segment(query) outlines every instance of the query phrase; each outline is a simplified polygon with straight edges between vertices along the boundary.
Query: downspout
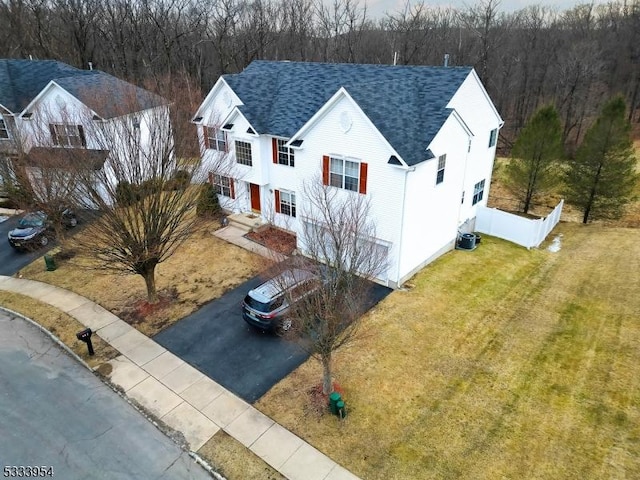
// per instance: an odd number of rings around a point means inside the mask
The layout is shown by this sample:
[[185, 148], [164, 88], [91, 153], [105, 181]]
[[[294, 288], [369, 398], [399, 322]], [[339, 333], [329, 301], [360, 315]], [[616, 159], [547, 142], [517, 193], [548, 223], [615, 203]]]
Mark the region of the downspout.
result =
[[399, 241], [398, 252], [398, 270], [396, 282], [396, 288], [399, 288], [401, 275], [400, 268], [400, 263], [403, 240], [404, 220], [405, 214], [405, 210], [407, 191], [407, 183], [408, 173], [415, 171], [416, 167], [412, 166], [405, 169], [405, 173], [403, 193], [403, 197], [401, 211], [401, 224]]
[[[468, 169], [467, 170], [468, 163], [468, 159], [470, 152], [472, 139], [471, 135], [468, 135], [468, 142], [466, 156], [465, 154], [464, 167], [462, 181], [462, 191], [465, 195], [465, 201], [467, 200], [466, 187], [466, 176]], [[456, 234], [456, 243], [458, 240], [458, 236], [460, 233], [460, 228], [461, 224], [460, 222], [461, 218], [460, 217], [463, 206], [462, 199], [459, 204], [458, 215], [458, 222]]]

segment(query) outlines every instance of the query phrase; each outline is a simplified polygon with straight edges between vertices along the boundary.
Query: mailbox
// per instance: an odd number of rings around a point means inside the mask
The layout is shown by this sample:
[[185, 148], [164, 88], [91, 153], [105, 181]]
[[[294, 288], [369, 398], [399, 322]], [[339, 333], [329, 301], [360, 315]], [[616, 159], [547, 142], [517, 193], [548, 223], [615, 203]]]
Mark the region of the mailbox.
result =
[[87, 342], [87, 341], [92, 335], [92, 330], [89, 328], [86, 329], [81, 331], [76, 334], [77, 338], [82, 341]]
[[89, 355], [94, 355], [94, 352], [91, 340], [92, 332], [93, 331], [89, 328], [86, 329], [76, 333], [76, 335], [77, 339], [87, 343], [88, 351]]

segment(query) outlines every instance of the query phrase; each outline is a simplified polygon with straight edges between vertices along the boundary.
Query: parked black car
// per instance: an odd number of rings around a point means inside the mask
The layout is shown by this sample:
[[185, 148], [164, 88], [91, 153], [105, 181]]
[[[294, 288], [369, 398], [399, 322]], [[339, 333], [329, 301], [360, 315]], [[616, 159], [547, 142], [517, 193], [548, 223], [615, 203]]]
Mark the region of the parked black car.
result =
[[[18, 227], [12, 230], [8, 234], [8, 240], [10, 245], [19, 250], [25, 250], [37, 247], [45, 247], [54, 236], [53, 228], [51, 222], [45, 213], [41, 211], [26, 213], [19, 221]], [[77, 226], [77, 218], [74, 212], [70, 209], [66, 209], [62, 212], [61, 219], [62, 224], [67, 228], [71, 228]]]

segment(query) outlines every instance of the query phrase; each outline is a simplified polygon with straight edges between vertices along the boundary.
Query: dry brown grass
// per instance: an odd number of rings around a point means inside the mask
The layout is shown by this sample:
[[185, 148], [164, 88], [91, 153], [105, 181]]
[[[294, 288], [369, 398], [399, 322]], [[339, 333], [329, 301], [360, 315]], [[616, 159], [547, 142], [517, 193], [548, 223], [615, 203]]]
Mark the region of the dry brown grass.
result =
[[[520, 209], [519, 203], [504, 185], [505, 167], [510, 162], [508, 158], [500, 157], [496, 159], [488, 202], [488, 206], [514, 212]], [[621, 218], [616, 220], [600, 221], [594, 222], [616, 227], [640, 228], [640, 182], [635, 191], [636, 199], [627, 206]], [[563, 197], [559, 188], [540, 199], [532, 206], [530, 213], [542, 217], [547, 216]], [[582, 212], [571, 205], [564, 204], [561, 220], [571, 222], [582, 222]], [[637, 170], [640, 174], [640, 141], [636, 141]]]
[[194, 311], [206, 302], [216, 298], [259, 272], [261, 259], [254, 254], [217, 238], [211, 233], [219, 225], [211, 221], [205, 229], [196, 233], [168, 260], [157, 267], [156, 281], [160, 294], [170, 299], [165, 307], [152, 313], [142, 320], [135, 313], [135, 303], [146, 298], [146, 290], [143, 278], [136, 275], [121, 275], [82, 268], [87, 264], [78, 256], [67, 261], [59, 261], [57, 270], [50, 272], [45, 271], [43, 259], [38, 259], [20, 272], [23, 277], [48, 283], [73, 291], [88, 298], [133, 324], [142, 332], [151, 336]]
[[320, 380], [320, 369], [310, 360], [276, 386], [257, 403], [257, 407], [365, 479], [467, 478], [472, 479], [515, 478], [640, 478], [640, 278], [640, 244], [637, 230], [591, 225], [561, 224], [555, 233], [564, 233], [562, 250], [555, 254], [542, 250], [528, 250], [489, 237], [473, 252], [452, 251], [422, 271], [412, 281], [412, 290], [393, 293], [365, 317], [364, 324], [373, 334], [352, 348], [336, 355], [336, 376], [345, 391], [348, 415], [344, 423], [329, 415], [320, 417], [308, 408], [308, 389]]
[[93, 368], [97, 367], [104, 363], [117, 357], [119, 353], [96, 335], [92, 339], [95, 355], [90, 357], [85, 343], [77, 340], [76, 333], [86, 328], [69, 315], [49, 305], [23, 295], [0, 291], [0, 304], [4, 307], [22, 314], [38, 323], [58, 338]]
[[223, 431], [219, 431], [197, 452], [210, 463], [215, 469], [229, 480], [246, 480], [250, 479], [261, 480], [284, 480], [285, 478], [240, 443], [227, 434]]

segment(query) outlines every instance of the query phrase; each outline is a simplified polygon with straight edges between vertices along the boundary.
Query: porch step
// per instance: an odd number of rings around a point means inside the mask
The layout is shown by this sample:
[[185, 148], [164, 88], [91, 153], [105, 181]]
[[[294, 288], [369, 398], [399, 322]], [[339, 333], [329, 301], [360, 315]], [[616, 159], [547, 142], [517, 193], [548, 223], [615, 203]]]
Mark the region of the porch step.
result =
[[247, 232], [258, 230], [262, 227], [265, 227], [269, 224], [260, 217], [262, 216], [251, 213], [241, 213], [239, 214], [234, 214], [227, 217], [230, 225], [232, 225], [243, 230]]

